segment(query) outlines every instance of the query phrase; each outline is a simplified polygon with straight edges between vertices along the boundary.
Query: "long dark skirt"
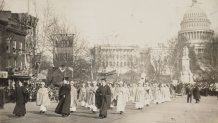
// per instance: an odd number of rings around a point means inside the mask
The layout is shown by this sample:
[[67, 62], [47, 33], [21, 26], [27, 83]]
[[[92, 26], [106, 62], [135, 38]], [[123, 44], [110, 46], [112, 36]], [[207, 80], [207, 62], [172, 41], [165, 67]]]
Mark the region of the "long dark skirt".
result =
[[18, 116], [24, 116], [26, 114], [26, 110], [25, 103], [23, 104], [16, 104], [14, 109], [13, 114], [17, 115]]
[[63, 114], [68, 115], [70, 114], [70, 97], [66, 97], [68, 98], [62, 98], [59, 102], [55, 110], [55, 113], [59, 114]]
[[99, 113], [99, 117], [107, 117], [107, 110], [108, 108], [107, 103], [103, 103], [101, 108], [100, 109]]

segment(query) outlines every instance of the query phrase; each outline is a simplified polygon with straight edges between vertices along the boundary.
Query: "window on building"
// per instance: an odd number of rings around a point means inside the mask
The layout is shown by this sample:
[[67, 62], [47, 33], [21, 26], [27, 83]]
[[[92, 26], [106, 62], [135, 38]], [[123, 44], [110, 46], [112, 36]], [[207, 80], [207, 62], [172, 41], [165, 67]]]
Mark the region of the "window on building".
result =
[[13, 41], [13, 54], [16, 54], [16, 41]]
[[23, 68], [23, 62], [21, 60], [20, 65], [20, 70], [24, 69]]
[[14, 67], [17, 67], [17, 59], [14, 59]]
[[11, 43], [10, 45], [11, 39], [10, 37], [6, 39], [7, 43], [6, 49], [8, 54], [9, 52], [10, 54], [10, 50], [11, 48], [10, 47]]
[[19, 45], [19, 53], [22, 54], [22, 48], [23, 50], [22, 42], [20, 42]]

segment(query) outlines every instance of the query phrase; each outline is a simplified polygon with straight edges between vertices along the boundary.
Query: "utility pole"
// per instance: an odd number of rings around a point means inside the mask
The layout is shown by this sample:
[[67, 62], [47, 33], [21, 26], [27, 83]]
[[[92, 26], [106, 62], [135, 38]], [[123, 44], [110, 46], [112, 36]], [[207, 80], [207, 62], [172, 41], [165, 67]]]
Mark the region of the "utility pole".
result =
[[29, 15], [29, 0], [27, 0], [27, 12]]
[[0, 10], [1, 12], [4, 8], [5, 2], [6, 1], [2, 0], [0, 7]]

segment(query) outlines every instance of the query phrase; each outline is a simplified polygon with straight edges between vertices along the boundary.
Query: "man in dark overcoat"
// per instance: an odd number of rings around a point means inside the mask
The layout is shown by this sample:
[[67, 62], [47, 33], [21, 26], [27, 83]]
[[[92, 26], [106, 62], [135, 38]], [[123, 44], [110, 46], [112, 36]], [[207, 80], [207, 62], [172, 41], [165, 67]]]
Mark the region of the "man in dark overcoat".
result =
[[187, 99], [187, 103], [191, 103], [192, 102], [193, 90], [191, 86], [192, 85], [188, 85], [186, 89]]
[[71, 97], [70, 92], [71, 94], [71, 85], [69, 83], [68, 78], [65, 78], [65, 80], [63, 80], [63, 84], [60, 88], [59, 93], [59, 102], [55, 110], [55, 113], [60, 114], [64, 117], [66, 117], [70, 115], [70, 111]]
[[28, 92], [26, 88], [24, 87], [22, 82], [21, 81], [17, 81], [19, 82], [16, 82], [15, 87], [15, 93], [16, 103], [15, 107], [13, 111], [13, 114], [18, 117], [25, 116], [26, 112], [26, 109], [25, 104], [27, 103], [28, 99]]
[[196, 103], [199, 103], [200, 101], [200, 90], [198, 86], [199, 85], [195, 85], [195, 88], [193, 90], [193, 97], [196, 101]]
[[99, 112], [99, 117], [102, 119], [107, 117], [107, 111], [110, 107], [111, 101], [111, 92], [110, 88], [106, 83], [106, 79], [105, 78], [101, 79], [101, 81], [102, 85], [97, 89], [96, 94], [96, 107], [101, 110]]

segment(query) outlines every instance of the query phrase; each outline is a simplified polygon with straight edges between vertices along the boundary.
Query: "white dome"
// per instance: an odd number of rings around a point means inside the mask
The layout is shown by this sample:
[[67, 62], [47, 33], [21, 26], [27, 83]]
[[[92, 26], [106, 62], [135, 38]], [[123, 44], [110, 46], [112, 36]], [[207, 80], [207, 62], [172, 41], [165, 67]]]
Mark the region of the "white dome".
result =
[[210, 29], [210, 24], [211, 24], [208, 18], [207, 17], [206, 13], [199, 7], [196, 0], [193, 0], [193, 4], [192, 5], [185, 13], [183, 19], [181, 23], [181, 29], [179, 32], [179, 36], [180, 40], [188, 40], [189, 43], [194, 43], [192, 44], [198, 43], [207, 42], [212, 39], [213, 35], [213, 30]]
[[210, 28], [210, 23], [209, 19], [208, 19], [206, 14], [197, 4], [193, 4], [185, 13], [183, 19], [181, 23], [181, 29], [184, 30], [209, 30]]

